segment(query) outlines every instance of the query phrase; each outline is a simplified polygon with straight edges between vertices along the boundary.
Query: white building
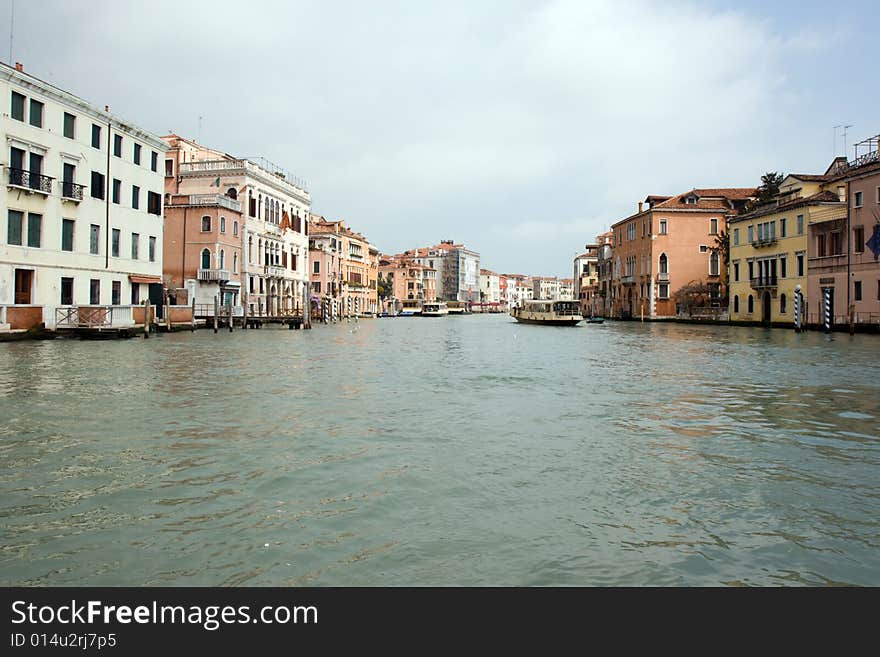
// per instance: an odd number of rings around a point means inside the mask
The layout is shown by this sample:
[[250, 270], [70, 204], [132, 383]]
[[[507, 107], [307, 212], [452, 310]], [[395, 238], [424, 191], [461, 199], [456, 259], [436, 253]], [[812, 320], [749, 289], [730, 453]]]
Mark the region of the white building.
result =
[[175, 135], [169, 135], [163, 138], [175, 147], [176, 157], [165, 161], [165, 174], [175, 182], [165, 187], [167, 192], [184, 194], [221, 193], [239, 201], [244, 221], [241, 233], [242, 255], [242, 289], [240, 298], [249, 315], [283, 315], [300, 311], [308, 279], [308, 220], [311, 204], [310, 193], [286, 172], [266, 160], [256, 161], [238, 158], [203, 146]]
[[531, 279], [521, 274], [504, 274], [507, 280], [508, 302], [510, 308], [521, 306], [523, 301], [533, 299], [533, 289]]
[[558, 293], [557, 300], [570, 301], [574, 300], [574, 279], [560, 279], [558, 286]]
[[502, 300], [500, 286], [500, 276], [495, 272], [481, 268], [479, 278], [480, 281], [481, 303], [500, 303]]
[[[160, 165], [167, 147], [160, 138], [104, 111], [75, 96], [24, 72], [22, 67], [0, 64], [0, 94], [3, 110], [0, 114], [0, 130], [5, 145], [3, 190], [0, 207], [5, 225], [0, 232], [0, 305], [34, 308], [30, 313], [51, 328], [68, 322], [75, 306], [117, 306], [112, 311], [115, 325], [133, 324], [131, 304], [141, 304], [149, 295], [155, 304], [162, 300], [162, 195], [164, 183]], [[6, 306], [0, 319], [0, 328], [13, 323], [10, 318], [21, 313]]]
[[554, 300], [559, 300], [560, 287], [559, 280], [555, 277], [532, 277], [533, 299]]

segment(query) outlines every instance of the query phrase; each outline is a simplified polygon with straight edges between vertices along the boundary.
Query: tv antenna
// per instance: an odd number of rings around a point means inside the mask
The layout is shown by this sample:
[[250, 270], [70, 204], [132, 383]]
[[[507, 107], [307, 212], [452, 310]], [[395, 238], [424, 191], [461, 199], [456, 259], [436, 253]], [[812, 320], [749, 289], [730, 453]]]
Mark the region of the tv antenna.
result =
[[844, 125], [843, 128], [844, 151], [844, 157], [846, 157], [847, 145], [846, 140], [848, 128], [853, 127], [853, 126], [854, 125], [850, 124], [848, 125]]

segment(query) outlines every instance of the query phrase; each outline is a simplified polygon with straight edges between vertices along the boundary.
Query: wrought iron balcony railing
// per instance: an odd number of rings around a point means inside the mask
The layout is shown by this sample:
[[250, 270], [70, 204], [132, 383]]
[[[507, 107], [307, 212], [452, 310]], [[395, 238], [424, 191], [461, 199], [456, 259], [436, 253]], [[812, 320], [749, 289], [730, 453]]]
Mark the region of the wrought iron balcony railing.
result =
[[65, 199], [79, 201], [83, 200], [85, 186], [68, 181], [62, 181], [62, 197]]
[[11, 186], [26, 188], [36, 192], [48, 195], [51, 193], [51, 186], [53, 178], [21, 169], [8, 167], [9, 176], [8, 183]]
[[751, 287], [757, 289], [773, 287], [777, 286], [777, 275], [768, 275], [766, 276], [761, 276], [750, 279]]

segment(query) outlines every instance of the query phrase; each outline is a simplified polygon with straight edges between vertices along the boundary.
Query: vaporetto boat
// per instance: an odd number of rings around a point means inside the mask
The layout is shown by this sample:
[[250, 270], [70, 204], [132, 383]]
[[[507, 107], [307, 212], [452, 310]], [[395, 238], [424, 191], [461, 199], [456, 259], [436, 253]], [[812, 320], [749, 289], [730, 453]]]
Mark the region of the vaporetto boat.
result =
[[425, 302], [422, 307], [421, 316], [426, 317], [434, 317], [445, 316], [449, 314], [449, 311], [445, 302]]
[[536, 300], [524, 300], [521, 305], [514, 308], [510, 314], [519, 322], [533, 324], [541, 324], [555, 326], [576, 326], [584, 319], [580, 312], [577, 302], [571, 301]]

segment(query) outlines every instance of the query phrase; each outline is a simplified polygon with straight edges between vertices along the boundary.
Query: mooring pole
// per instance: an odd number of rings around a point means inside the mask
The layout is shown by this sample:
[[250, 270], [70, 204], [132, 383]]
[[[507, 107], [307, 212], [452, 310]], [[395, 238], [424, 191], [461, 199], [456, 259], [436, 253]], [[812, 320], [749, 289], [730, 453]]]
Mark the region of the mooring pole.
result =
[[826, 334], [830, 333], [831, 329], [831, 310], [830, 306], [831, 288], [826, 287], [823, 291], [824, 295], [824, 325]]
[[218, 331], [218, 326], [219, 304], [219, 298], [215, 295], [213, 300], [214, 304], [213, 323], [213, 332], [216, 334]]
[[150, 310], [149, 297], [144, 302], [144, 339], [148, 339], [150, 330]]
[[795, 289], [794, 302], [794, 309], [795, 319], [794, 326], [796, 334], [801, 332], [801, 305], [800, 301], [801, 297], [801, 286], [797, 285]]
[[230, 298], [227, 303], [228, 310], [229, 328], [229, 332], [232, 333], [233, 331], [233, 308], [232, 303]]

